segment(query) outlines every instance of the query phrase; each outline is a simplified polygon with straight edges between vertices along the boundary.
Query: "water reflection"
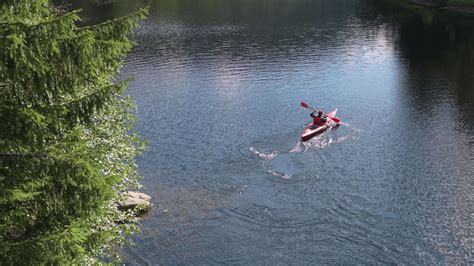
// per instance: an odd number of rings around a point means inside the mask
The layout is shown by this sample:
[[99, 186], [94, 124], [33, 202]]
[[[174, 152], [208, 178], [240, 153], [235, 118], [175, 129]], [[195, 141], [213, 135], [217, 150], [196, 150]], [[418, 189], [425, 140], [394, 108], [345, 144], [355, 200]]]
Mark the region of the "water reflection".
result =
[[[472, 144], [474, 113], [473, 103], [474, 69], [473, 51], [474, 43], [474, 27], [462, 21], [440, 21], [436, 18], [428, 25], [419, 17], [414, 16], [402, 22], [399, 31], [400, 38], [398, 43], [401, 53], [401, 58], [406, 64], [410, 79], [403, 83], [403, 94], [400, 99], [406, 117], [412, 117], [413, 124], [408, 121], [410, 132], [415, 128], [423, 128], [423, 139], [406, 148], [405, 154], [412, 154], [411, 169], [399, 182], [405, 189], [400, 189], [400, 197], [406, 210], [416, 210], [416, 214], [405, 211], [406, 218], [414, 221], [414, 224], [430, 245], [434, 246], [450, 262], [462, 262], [456, 258], [469, 258], [472, 254], [472, 245], [467, 244], [466, 240], [472, 229], [473, 222], [462, 223], [458, 221], [468, 221], [472, 208], [465, 204], [472, 204], [474, 199], [468, 188], [472, 188], [471, 181], [474, 172]], [[459, 157], [472, 163], [459, 164]], [[427, 204], [420, 205], [421, 199], [427, 200]], [[429, 225], [425, 222], [429, 220], [434, 222]], [[455, 248], [446, 248], [451, 244]]]

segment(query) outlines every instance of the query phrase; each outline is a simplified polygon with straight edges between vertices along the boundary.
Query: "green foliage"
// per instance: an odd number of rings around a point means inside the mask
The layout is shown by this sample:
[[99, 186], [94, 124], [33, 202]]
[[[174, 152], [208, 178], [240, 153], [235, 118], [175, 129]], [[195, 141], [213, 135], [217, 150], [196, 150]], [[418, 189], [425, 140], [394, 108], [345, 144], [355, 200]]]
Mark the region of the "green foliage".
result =
[[474, 6], [474, 0], [446, 0], [446, 4], [448, 5], [459, 6]]
[[124, 242], [124, 234], [133, 231], [135, 227], [130, 216], [117, 210], [115, 203], [127, 189], [138, 186], [138, 177], [134, 160], [143, 147], [143, 143], [133, 130], [135, 121], [134, 106], [131, 100], [122, 96], [128, 81], [114, 83], [114, 79], [120, 69], [123, 59], [133, 46], [130, 35], [147, 13], [145, 8], [129, 16], [89, 27], [79, 27], [78, 10], [59, 15], [52, 11], [47, 0], [6, 0], [0, 8], [0, 245], [0, 262], [7, 264], [41, 264], [90, 263], [95, 258], [109, 255], [116, 245]]

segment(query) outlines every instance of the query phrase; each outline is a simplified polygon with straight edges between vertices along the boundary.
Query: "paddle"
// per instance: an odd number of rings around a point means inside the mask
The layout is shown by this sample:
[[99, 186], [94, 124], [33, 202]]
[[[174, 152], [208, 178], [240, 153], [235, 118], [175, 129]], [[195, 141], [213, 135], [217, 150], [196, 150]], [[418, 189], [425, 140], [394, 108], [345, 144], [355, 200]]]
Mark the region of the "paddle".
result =
[[[312, 107], [308, 104], [303, 101], [302, 100], [301, 105], [302, 107], [314, 110], [315, 111], [319, 111], [317, 110], [316, 109]], [[341, 120], [339, 118], [335, 117], [327, 116], [329, 117], [334, 121], [337, 123], [341, 122]]]

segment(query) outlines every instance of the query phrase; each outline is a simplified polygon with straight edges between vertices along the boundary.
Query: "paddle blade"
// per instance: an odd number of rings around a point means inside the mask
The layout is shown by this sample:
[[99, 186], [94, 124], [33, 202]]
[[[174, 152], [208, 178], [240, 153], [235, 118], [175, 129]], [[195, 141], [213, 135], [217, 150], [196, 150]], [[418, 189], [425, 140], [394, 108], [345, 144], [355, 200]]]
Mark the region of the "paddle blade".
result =
[[339, 118], [335, 117], [330, 117], [334, 122], [338, 123], [342, 122], [341, 121]]
[[302, 107], [307, 108], [311, 108], [308, 104], [302, 101], [301, 104]]

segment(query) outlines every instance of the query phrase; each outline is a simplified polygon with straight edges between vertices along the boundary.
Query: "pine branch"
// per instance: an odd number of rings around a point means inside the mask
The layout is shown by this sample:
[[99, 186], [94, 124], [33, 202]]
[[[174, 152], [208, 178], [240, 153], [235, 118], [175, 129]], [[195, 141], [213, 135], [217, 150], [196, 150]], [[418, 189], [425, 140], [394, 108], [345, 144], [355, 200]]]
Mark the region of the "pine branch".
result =
[[6, 28], [10, 28], [6, 26], [23, 26], [28, 28], [32, 27], [34, 29], [35, 27], [49, 25], [47, 24], [52, 24], [52, 25], [62, 20], [68, 20], [77, 21], [81, 18], [77, 15], [82, 11], [81, 9], [77, 9], [69, 12], [60, 16], [49, 19], [43, 21], [39, 21], [34, 23], [28, 23], [21, 21], [1, 21], [0, 19], [0, 30], [2, 26]]

